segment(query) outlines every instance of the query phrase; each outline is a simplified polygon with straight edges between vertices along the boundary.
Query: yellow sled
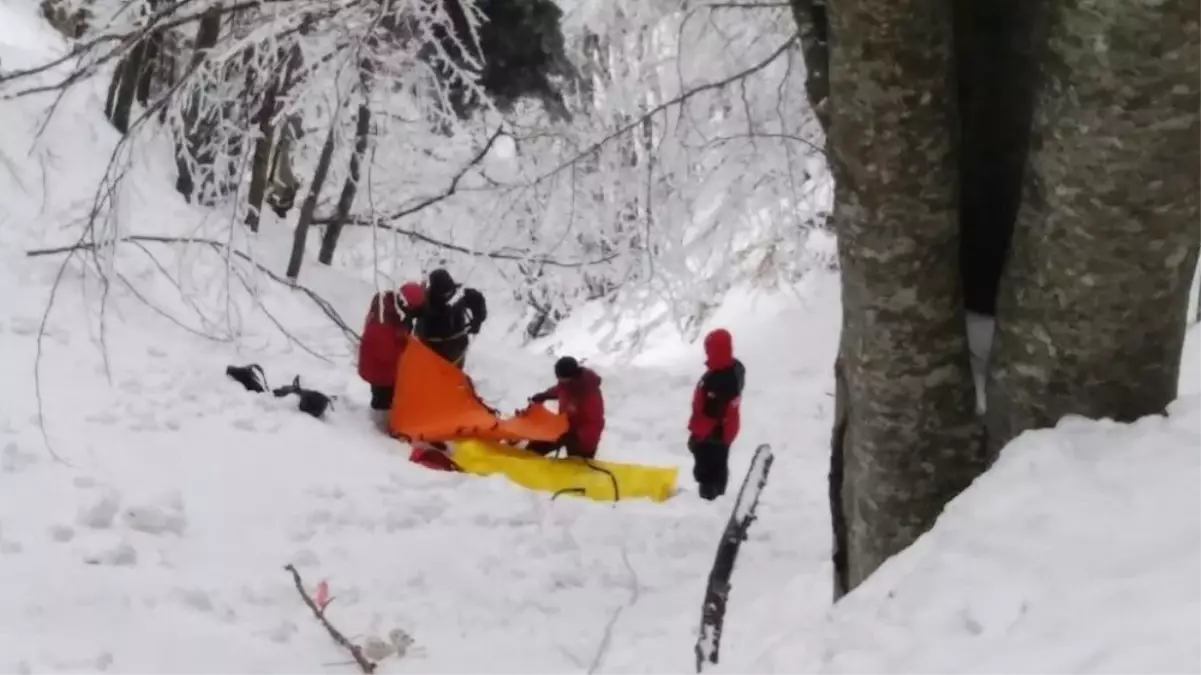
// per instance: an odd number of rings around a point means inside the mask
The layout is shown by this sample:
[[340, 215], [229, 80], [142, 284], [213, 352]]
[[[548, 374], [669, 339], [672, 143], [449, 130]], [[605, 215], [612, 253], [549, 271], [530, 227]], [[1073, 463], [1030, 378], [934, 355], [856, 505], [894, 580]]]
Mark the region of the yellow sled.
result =
[[678, 467], [657, 467], [574, 458], [560, 459], [547, 458], [517, 447], [475, 439], [462, 439], [452, 443], [451, 458], [463, 472], [484, 476], [501, 473], [510, 480], [526, 488], [567, 495], [582, 496], [600, 501], [611, 501], [644, 498], [659, 502], [667, 501], [675, 491]]

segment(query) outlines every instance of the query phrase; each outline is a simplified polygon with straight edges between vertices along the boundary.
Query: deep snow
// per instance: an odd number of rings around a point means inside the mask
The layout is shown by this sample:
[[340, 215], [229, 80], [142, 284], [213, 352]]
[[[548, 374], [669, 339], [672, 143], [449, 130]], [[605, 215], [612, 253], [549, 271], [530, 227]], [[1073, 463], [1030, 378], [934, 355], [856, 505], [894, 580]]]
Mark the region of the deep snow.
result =
[[[404, 658], [384, 661], [384, 672], [688, 672], [704, 582], [735, 492], [712, 504], [694, 498], [683, 432], [701, 351], [662, 330], [647, 336], [634, 359], [602, 351], [602, 327], [584, 311], [537, 349], [520, 349], [502, 314], [491, 321], [469, 358], [484, 397], [509, 409], [549, 382], [552, 346], [588, 357], [604, 378], [610, 420], [601, 452], [608, 458], [681, 465], [682, 494], [669, 502], [604, 504], [538, 495], [503, 481], [431, 472], [408, 462], [405, 446], [380, 436], [366, 420], [367, 390], [354, 374], [351, 348], [310, 300], [202, 246], [123, 245], [108, 294], [77, 259], [63, 270], [37, 362], [39, 326], [65, 256], [25, 257], [25, 250], [73, 243], [79, 230], [63, 228], [84, 210], [117, 136], [100, 115], [104, 85], [90, 82], [66, 98], [39, 145], [30, 153], [44, 100], [6, 101], [0, 109], [0, 516], [0, 575], [11, 581], [0, 614], [0, 670], [33, 672], [355, 672], [301, 603], [283, 566], [294, 563], [311, 587], [327, 579], [334, 597], [329, 618], [352, 638], [407, 630], [416, 644]], [[776, 293], [733, 292], [706, 324], [736, 326], [736, 347], [749, 370], [743, 436], [732, 458], [732, 484], [738, 485], [757, 442], [775, 447], [773, 473], [737, 567], [721, 655], [731, 670], [1196, 670], [1199, 554], [1197, 492], [1198, 397], [1177, 403], [1173, 418], [1127, 426], [1075, 421], [1025, 437], [1007, 449], [999, 468], [956, 502], [935, 531], [830, 613], [826, 479], [832, 364], [838, 325], [837, 278], [819, 271]], [[170, 188], [169, 156], [152, 144], [142, 147], [118, 209], [131, 233], [211, 233], [216, 217], [181, 203]], [[63, 48], [29, 3], [1, 0], [0, 61], [6, 69], [34, 63]], [[305, 384], [339, 396], [329, 421], [310, 420], [290, 400], [250, 394], [224, 376], [227, 364], [262, 363], [273, 387], [299, 374]], [[372, 288], [351, 274], [319, 268], [310, 259], [301, 278], [357, 329]], [[269, 268], [280, 271], [290, 232], [269, 222], [256, 248]], [[34, 384], [35, 361], [41, 380], [43, 439]], [[1195, 330], [1188, 351], [1195, 379], [1198, 345]], [[241, 275], [258, 293], [239, 289]]]

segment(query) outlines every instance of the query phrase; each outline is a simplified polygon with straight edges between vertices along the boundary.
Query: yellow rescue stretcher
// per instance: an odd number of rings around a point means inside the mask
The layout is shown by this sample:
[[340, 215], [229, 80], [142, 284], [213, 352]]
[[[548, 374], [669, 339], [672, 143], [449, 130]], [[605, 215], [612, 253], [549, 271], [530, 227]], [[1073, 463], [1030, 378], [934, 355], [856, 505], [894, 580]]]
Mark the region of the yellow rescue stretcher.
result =
[[544, 457], [515, 446], [475, 439], [462, 439], [451, 443], [451, 459], [463, 472], [484, 476], [500, 473], [513, 482], [529, 489], [551, 492], [555, 494], [580, 496], [599, 501], [614, 501], [643, 498], [662, 503], [675, 494], [678, 467], [659, 467], [574, 458], [558, 459]]

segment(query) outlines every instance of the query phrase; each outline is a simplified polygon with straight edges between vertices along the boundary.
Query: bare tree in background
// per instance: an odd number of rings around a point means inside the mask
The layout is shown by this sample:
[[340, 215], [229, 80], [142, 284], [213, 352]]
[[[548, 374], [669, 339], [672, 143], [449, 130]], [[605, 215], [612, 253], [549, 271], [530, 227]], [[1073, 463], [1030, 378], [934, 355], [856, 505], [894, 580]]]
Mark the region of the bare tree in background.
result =
[[[1127, 421], [1163, 412], [1176, 393], [1189, 290], [1201, 242], [1201, 132], [1198, 4], [1187, 0], [1158, 3], [970, 0], [852, 0], [828, 6], [829, 48], [824, 50], [827, 7], [811, 0], [791, 0], [811, 69], [809, 100], [829, 104], [821, 109], [836, 186], [835, 215], [843, 279], [843, 330], [836, 372], [837, 397], [830, 481], [837, 599], [931, 527], [946, 503], [988, 467], [1005, 443], [1026, 430], [1053, 425], [1067, 413]], [[996, 316], [996, 331], [983, 420], [976, 416], [963, 314], [968, 311]]]

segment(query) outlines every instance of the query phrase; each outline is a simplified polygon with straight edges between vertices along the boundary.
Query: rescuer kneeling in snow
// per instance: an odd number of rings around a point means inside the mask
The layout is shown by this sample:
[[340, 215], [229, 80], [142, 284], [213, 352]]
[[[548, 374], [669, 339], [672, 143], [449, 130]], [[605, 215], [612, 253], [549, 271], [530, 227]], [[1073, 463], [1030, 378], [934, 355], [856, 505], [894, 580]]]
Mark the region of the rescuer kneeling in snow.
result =
[[525, 449], [545, 456], [563, 447], [568, 456], [590, 458], [595, 456], [605, 424], [604, 398], [601, 389], [601, 377], [591, 369], [583, 367], [572, 357], [564, 356], [555, 363], [554, 370], [558, 383], [547, 390], [531, 397], [530, 402], [538, 403], [548, 400], [558, 400], [559, 411], [567, 417], [569, 428], [557, 441], [531, 441]]

